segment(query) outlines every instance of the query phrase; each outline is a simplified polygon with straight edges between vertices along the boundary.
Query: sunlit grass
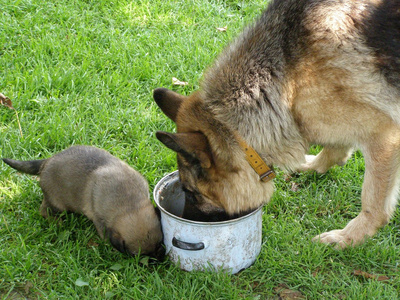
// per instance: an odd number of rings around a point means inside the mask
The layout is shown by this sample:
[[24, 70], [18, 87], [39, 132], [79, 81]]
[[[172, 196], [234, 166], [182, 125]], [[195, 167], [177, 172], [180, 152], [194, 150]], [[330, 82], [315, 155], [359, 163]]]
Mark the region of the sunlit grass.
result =
[[[18, 112], [24, 137], [20, 136], [14, 112], [0, 105], [0, 156], [28, 160], [48, 157], [74, 144], [87, 144], [99, 147], [126, 161], [146, 177], [151, 189], [167, 173], [177, 169], [175, 154], [160, 144], [154, 136], [156, 130], [174, 131], [174, 124], [163, 115], [152, 100], [152, 89], [162, 86], [187, 95], [198, 88], [203, 72], [228, 42], [234, 38], [246, 24], [259, 15], [267, 3], [261, 0], [243, 1], [196, 0], [182, 1], [50, 1], [6, 0], [1, 2], [0, 35], [0, 92], [9, 96]], [[61, 222], [43, 219], [39, 213], [42, 194], [35, 177], [19, 174], [0, 162], [0, 297], [39, 299], [79, 298], [156, 299], [278, 299], [281, 286], [300, 292], [307, 299], [398, 299], [400, 289], [399, 269], [400, 245], [399, 214], [373, 238], [360, 247], [343, 251], [311, 242], [312, 237], [327, 230], [341, 228], [359, 212], [364, 166], [363, 157], [357, 152], [345, 167], [335, 167], [325, 175], [309, 173], [297, 175], [286, 181], [283, 173], [278, 171], [275, 194], [270, 204], [263, 209], [263, 243], [261, 253], [253, 266], [234, 276], [221, 273], [184, 272], [168, 261], [156, 265], [140, 258], [129, 258], [116, 251], [106, 242], [100, 240], [92, 223], [83, 216], [64, 213]], [[353, 270], [388, 276], [389, 280], [385, 282], [354, 276]], [[186, 87], [172, 86], [172, 77], [189, 82]], [[227, 32], [220, 32], [215, 28], [227, 26]]]

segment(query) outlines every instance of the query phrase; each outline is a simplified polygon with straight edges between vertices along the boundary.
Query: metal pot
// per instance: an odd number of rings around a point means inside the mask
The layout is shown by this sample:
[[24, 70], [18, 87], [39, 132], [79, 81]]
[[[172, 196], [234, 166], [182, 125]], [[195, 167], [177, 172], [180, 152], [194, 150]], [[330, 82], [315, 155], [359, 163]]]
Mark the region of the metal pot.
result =
[[164, 243], [166, 247], [166, 251], [172, 261], [179, 264], [181, 269], [188, 271], [197, 270], [208, 270], [217, 271], [221, 269], [233, 274], [252, 265], [260, 252], [262, 239], [262, 206], [246, 215], [239, 218], [220, 222], [201, 222], [189, 220], [181, 218], [183, 212], [185, 201], [185, 195], [181, 188], [178, 171], [176, 171], [167, 175], [160, 180], [156, 186], [153, 193], [155, 202], [161, 211], [161, 221], [164, 237]]

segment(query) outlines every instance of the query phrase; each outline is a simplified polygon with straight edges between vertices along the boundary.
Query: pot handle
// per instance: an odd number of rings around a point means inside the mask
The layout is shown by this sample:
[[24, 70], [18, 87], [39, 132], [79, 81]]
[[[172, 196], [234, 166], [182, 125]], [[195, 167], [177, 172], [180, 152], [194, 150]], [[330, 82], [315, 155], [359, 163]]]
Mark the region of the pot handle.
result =
[[184, 242], [177, 239], [178, 238], [173, 237], [172, 242], [173, 246], [183, 250], [196, 251], [204, 249], [205, 247], [203, 242], [195, 243]]

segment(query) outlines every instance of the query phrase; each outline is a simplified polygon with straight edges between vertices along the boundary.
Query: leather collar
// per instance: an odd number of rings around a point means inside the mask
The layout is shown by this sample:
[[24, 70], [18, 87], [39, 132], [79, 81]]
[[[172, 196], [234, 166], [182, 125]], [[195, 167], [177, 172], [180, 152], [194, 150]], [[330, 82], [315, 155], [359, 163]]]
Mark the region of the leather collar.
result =
[[244, 139], [239, 138], [239, 144], [243, 151], [245, 152], [247, 161], [248, 161], [251, 166], [259, 176], [261, 181], [266, 182], [270, 181], [276, 177], [276, 175], [273, 169], [267, 165], [257, 152], [243, 140]]

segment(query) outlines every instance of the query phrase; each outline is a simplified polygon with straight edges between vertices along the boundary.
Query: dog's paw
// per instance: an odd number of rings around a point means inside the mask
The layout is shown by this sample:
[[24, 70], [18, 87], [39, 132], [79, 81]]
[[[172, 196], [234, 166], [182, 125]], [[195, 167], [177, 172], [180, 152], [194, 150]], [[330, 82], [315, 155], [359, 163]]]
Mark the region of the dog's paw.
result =
[[354, 245], [352, 239], [343, 234], [343, 230], [331, 230], [333, 231], [326, 232], [316, 236], [311, 240], [314, 242], [320, 242], [326, 244], [331, 245], [336, 249], [341, 250]]
[[334, 230], [327, 232], [321, 234], [313, 238], [313, 241], [321, 242], [321, 243], [333, 245], [337, 249], [343, 249], [348, 247], [352, 247], [363, 243], [368, 237], [372, 237], [381, 226], [377, 226], [377, 224], [383, 224], [385, 219], [380, 219], [376, 216], [379, 214], [372, 215], [368, 213], [361, 212], [358, 216], [349, 222], [344, 229], [338, 230]]
[[328, 168], [325, 167], [318, 163], [317, 158], [317, 156], [313, 155], [305, 155], [305, 163], [302, 164], [298, 169], [298, 171], [306, 172], [307, 171], [315, 171], [319, 173], [324, 173], [326, 172]]
[[297, 168], [297, 171], [303, 172], [313, 170], [311, 169], [312, 163], [315, 159], [316, 156], [314, 155], [305, 155], [305, 163], [301, 164], [300, 167]]

